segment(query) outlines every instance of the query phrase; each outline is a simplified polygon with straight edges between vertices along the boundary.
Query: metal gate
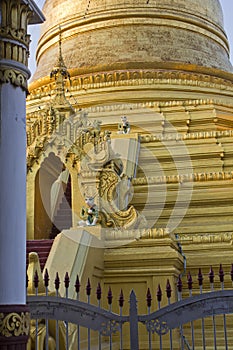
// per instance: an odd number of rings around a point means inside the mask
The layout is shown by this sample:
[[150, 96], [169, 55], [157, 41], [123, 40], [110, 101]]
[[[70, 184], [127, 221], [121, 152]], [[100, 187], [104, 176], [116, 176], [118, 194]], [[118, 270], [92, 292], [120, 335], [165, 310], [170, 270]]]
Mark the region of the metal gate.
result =
[[[203, 292], [203, 277], [200, 270], [198, 276], [199, 293], [193, 296], [192, 277], [188, 276], [187, 285], [188, 297], [182, 300], [182, 281], [180, 276], [177, 283], [177, 295], [178, 301], [171, 303], [171, 288], [168, 280], [166, 290], [167, 307], [161, 307], [162, 292], [159, 285], [157, 292], [157, 311], [151, 312], [152, 295], [149, 289], [145, 298], [148, 313], [140, 316], [137, 311], [137, 301], [135, 293], [132, 289], [129, 300], [129, 315], [122, 315], [122, 310], [124, 299], [122, 290], [119, 298], [119, 314], [113, 313], [111, 309], [112, 305], [112, 294], [110, 288], [107, 297], [109, 307], [108, 311], [100, 307], [101, 289], [99, 284], [96, 291], [98, 306], [90, 305], [90, 282], [88, 281], [86, 289], [87, 302], [79, 301], [79, 282], [76, 283], [77, 300], [59, 297], [59, 283], [55, 280], [56, 296], [48, 296], [48, 284], [45, 278], [46, 295], [42, 296], [37, 293], [38, 282], [35, 277], [35, 296], [28, 296], [28, 303], [33, 321], [29, 347], [39, 350], [46, 349], [79, 349], [121, 349], [141, 350], [164, 349], [232, 349], [233, 329], [232, 318], [233, 308], [233, 290], [224, 290], [224, 274], [220, 266], [219, 275], [219, 282], [220, 290], [214, 292], [214, 276], [212, 268], [209, 275], [210, 287], [210, 292]], [[66, 274], [65, 283], [68, 297], [69, 278]], [[233, 280], [232, 270], [229, 275]], [[49, 322], [54, 321], [53, 328]]]

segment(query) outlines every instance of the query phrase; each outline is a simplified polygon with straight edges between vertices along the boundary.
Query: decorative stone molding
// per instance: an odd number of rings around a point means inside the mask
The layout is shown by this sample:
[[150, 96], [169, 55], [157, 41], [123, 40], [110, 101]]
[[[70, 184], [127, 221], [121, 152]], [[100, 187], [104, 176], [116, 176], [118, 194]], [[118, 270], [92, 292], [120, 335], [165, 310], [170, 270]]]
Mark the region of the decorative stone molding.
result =
[[29, 51], [30, 35], [27, 34], [27, 26], [29, 18], [31, 11], [29, 6], [18, 0], [17, 1], [9, 0], [3, 0], [1, 3], [1, 27], [0, 32], [1, 40], [0, 42], [2, 55], [1, 59], [13, 60], [14, 61], [19, 62], [27, 66]]
[[0, 29], [1, 40], [0, 42], [2, 55], [2, 59], [10, 60], [18, 62], [26, 66], [28, 65], [29, 49], [30, 39], [30, 35], [28, 35], [24, 29], [15, 29], [8, 27], [4, 27]]
[[4, 27], [1, 27], [0, 30], [0, 35], [4, 38], [10, 40], [15, 40], [21, 43], [27, 48], [29, 48], [30, 40], [30, 36], [31, 35], [27, 34], [26, 30], [21, 28], [19, 29], [12, 28], [8, 26]]
[[175, 141], [194, 140], [207, 139], [211, 138], [232, 137], [233, 135], [233, 130], [228, 129], [230, 130], [216, 131], [217, 130], [209, 131], [193, 132], [184, 134], [174, 133], [160, 134], [154, 135], [156, 134], [151, 134], [141, 135], [140, 138], [141, 143], [159, 142], [162, 141]]
[[175, 183], [173, 184], [187, 182], [214, 181], [233, 180], [233, 172], [231, 171], [229, 172], [221, 172], [201, 173], [187, 174], [156, 177], [143, 177], [137, 178], [132, 180], [132, 184], [136, 186], [139, 186], [165, 183], [167, 184], [170, 183]]
[[121, 240], [128, 241], [143, 239], [145, 240], [156, 239], [161, 239], [170, 238], [175, 241], [175, 239], [174, 235], [170, 233], [167, 229], [160, 228], [146, 229], [135, 229], [131, 230], [121, 229], [120, 228], [116, 229], [116, 231], [113, 227], [111, 230], [105, 230], [103, 239], [104, 238], [105, 242], [117, 241], [118, 240], [123, 241]]
[[27, 91], [27, 76], [22, 73], [22, 72], [15, 69], [11, 69], [5, 68], [5, 69], [0, 67], [0, 82], [3, 83], [10, 83], [16, 86], [20, 86], [21, 87], [26, 91]]
[[29, 20], [32, 15], [32, 11], [28, 3], [20, 0], [1, 0], [1, 17], [0, 40], [0, 50], [1, 54], [0, 67], [0, 83], [10, 83], [16, 86], [20, 86], [23, 90], [27, 91], [27, 79], [29, 78], [30, 74], [27, 69], [29, 53], [30, 35], [27, 34], [27, 28]]
[[[210, 75], [202, 74], [198, 73], [182, 72], [178, 70], [172, 70], [168, 71], [164, 70], [143, 69], [137, 70], [138, 69], [130, 70], [121, 70], [106, 72], [101, 72], [81, 74], [76, 70], [70, 70], [72, 84], [70, 88], [72, 92], [81, 90], [98, 89], [109, 87], [116, 87], [116, 85], [120, 87], [125, 86], [150, 86], [163, 84], [168, 85], [180, 85], [201, 87], [211, 89], [223, 89], [229, 91], [233, 91], [233, 77], [229, 73], [229, 77], [225, 79]], [[31, 84], [29, 100], [41, 96], [39, 97], [45, 96], [48, 92], [48, 84], [51, 92], [55, 85], [50, 83], [49, 77], [45, 77]]]
[[231, 243], [233, 239], [233, 233], [231, 232], [223, 232], [225, 233], [207, 234], [189, 234], [191, 235], [185, 234], [181, 234], [179, 235], [179, 239], [182, 243], [182, 245], [187, 244], [187, 245], [191, 243], [189, 242], [192, 242], [196, 244], [200, 244], [219, 243]]

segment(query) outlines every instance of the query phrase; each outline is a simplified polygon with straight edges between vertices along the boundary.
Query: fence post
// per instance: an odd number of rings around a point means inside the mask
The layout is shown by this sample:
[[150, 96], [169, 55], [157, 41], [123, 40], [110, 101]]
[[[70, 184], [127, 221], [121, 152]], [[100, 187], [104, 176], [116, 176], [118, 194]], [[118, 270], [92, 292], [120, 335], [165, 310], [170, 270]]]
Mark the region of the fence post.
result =
[[132, 290], [130, 296], [130, 312], [129, 316], [130, 328], [130, 344], [131, 349], [135, 350], [139, 350], [138, 335], [138, 322], [137, 303], [136, 296], [134, 290]]

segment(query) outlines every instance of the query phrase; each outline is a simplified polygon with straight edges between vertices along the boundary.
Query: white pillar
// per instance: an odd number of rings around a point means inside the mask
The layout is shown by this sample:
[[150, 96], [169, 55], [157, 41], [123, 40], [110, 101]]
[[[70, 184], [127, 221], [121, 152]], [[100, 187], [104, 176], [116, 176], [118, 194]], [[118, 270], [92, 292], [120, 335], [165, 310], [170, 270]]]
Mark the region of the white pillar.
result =
[[2, 83], [0, 90], [0, 104], [1, 108], [0, 113], [0, 287], [0, 304], [26, 304], [25, 281], [25, 277], [26, 273], [25, 269], [26, 245], [26, 157], [25, 104], [25, 91], [20, 87], [13, 86], [11, 83]]
[[27, 23], [42, 23], [43, 17], [33, 0], [0, 0], [0, 25], [1, 29], [0, 44], [0, 313], [1, 317], [0, 338], [0, 350], [11, 350], [15, 349], [26, 350], [30, 327], [29, 311], [26, 302], [26, 187], [26, 98], [27, 80], [30, 76], [27, 66], [27, 62], [29, 46], [29, 38], [27, 34]]

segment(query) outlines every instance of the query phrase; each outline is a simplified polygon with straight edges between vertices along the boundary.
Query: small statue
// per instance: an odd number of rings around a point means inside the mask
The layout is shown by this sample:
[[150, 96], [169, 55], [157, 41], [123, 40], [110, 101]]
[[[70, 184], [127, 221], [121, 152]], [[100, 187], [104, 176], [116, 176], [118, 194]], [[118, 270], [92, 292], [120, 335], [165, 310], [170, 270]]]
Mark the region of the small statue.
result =
[[130, 125], [128, 121], [126, 116], [122, 116], [121, 119], [121, 123], [118, 124], [118, 134], [129, 134], [130, 130]]
[[79, 221], [79, 226], [95, 226], [98, 220], [98, 210], [97, 206], [94, 202], [94, 197], [86, 197], [85, 200], [86, 205], [87, 203], [87, 207], [83, 207], [81, 210], [81, 211], [80, 215], [83, 220]]

